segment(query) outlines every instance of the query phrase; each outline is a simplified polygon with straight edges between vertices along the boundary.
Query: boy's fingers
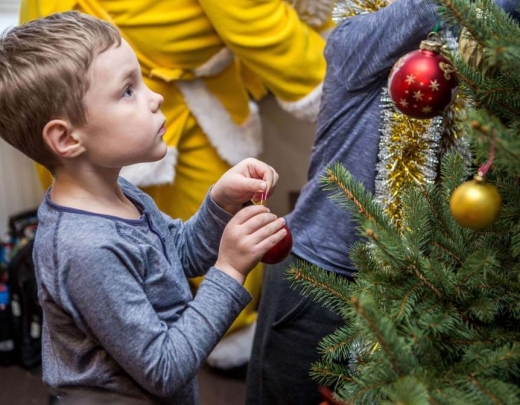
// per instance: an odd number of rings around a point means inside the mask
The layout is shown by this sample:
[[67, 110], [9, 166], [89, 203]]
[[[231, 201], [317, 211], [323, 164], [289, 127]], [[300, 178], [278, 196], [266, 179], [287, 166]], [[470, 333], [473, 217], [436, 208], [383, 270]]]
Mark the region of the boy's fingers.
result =
[[276, 171], [272, 167], [267, 165], [266, 169], [262, 177], [265, 182], [267, 186], [267, 192], [272, 195], [272, 190], [275, 186], [278, 180], [279, 176]]
[[262, 213], [266, 213], [271, 211], [265, 206], [261, 205], [251, 205], [241, 209], [236, 215], [235, 213], [234, 220], [239, 223], [237, 224], [242, 224], [246, 222], [251, 218]]
[[278, 175], [274, 169], [274, 168], [267, 164], [263, 162], [256, 159], [248, 159], [247, 169], [249, 173], [249, 177], [262, 179], [266, 182], [269, 187], [275, 184], [278, 179]]
[[268, 185], [268, 184], [265, 180], [261, 179], [249, 178], [243, 177], [242, 179], [241, 177], [241, 182], [244, 189], [253, 193], [265, 193], [267, 189]]

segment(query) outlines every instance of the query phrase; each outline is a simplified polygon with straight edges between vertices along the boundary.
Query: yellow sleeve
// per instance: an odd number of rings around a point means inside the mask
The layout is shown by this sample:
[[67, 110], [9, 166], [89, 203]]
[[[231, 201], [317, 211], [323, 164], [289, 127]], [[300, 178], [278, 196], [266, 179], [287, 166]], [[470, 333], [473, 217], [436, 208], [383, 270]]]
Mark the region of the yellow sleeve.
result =
[[58, 12], [68, 11], [74, 9], [76, 5], [76, 0], [22, 0], [20, 6], [20, 23], [22, 23]]
[[257, 75], [272, 93], [281, 100], [289, 102], [297, 101], [307, 96], [320, 85], [324, 78], [326, 65], [323, 53], [325, 41], [319, 34], [301, 21], [293, 8], [282, 0], [227, 0], [224, 5], [220, 0], [198, 0], [222, 40], [233, 52], [241, 62]]
[[39, 0], [22, 0], [20, 5], [19, 22], [22, 24], [40, 17], [39, 12]]

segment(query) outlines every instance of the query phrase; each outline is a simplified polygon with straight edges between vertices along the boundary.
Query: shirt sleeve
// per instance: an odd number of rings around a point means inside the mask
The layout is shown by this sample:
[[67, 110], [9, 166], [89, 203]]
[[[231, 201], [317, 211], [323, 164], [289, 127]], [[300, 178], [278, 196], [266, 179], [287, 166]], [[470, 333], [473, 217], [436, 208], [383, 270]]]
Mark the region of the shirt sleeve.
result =
[[[142, 387], [154, 395], [171, 396], [193, 379], [206, 358], [241, 310], [250, 301], [250, 296], [239, 283], [215, 268], [209, 271], [196, 296], [179, 313], [179, 317], [170, 325], [160, 319], [148, 298], [138, 270], [146, 259], [141, 257], [137, 248], [119, 246], [115, 241], [108, 241], [94, 249], [87, 247], [66, 259], [62, 266], [62, 279], [60, 295], [64, 306], [71, 315], [80, 329], [92, 340], [99, 343], [118, 364], [127, 373]], [[183, 301], [186, 292], [179, 290], [170, 293], [179, 295], [179, 301]]]
[[363, 14], [347, 19], [332, 31], [328, 38], [325, 55], [329, 67], [328, 74], [331, 74], [350, 91], [357, 91], [370, 86], [373, 81], [380, 79], [382, 75], [387, 75], [388, 71], [400, 57], [418, 48], [421, 40], [426, 39], [428, 34], [432, 31], [439, 20], [436, 11], [436, 5], [428, 1], [422, 0], [396, 0], [394, 3], [373, 13]]
[[210, 192], [208, 192], [201, 206], [194, 216], [184, 223], [180, 220], [172, 218], [166, 215], [163, 216], [167, 222], [170, 234], [173, 238], [176, 251], [181, 261], [185, 273], [188, 278], [196, 277], [204, 275], [215, 263], [218, 257], [220, 242], [224, 229], [232, 216], [220, 207], [211, 199]]
[[216, 0], [199, 0], [200, 5], [223, 41], [241, 61], [262, 80], [269, 90], [282, 100], [290, 102], [299, 100], [308, 95], [322, 83], [326, 65], [323, 55], [325, 41], [318, 33], [300, 20], [295, 10], [283, 0], [229, 0], [224, 3]]

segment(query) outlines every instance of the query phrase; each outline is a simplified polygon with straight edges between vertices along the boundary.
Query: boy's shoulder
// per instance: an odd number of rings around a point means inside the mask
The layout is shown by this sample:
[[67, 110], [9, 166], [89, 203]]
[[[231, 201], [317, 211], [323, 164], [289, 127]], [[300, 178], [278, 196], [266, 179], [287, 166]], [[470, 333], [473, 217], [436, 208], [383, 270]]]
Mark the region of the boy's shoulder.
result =
[[118, 219], [84, 212], [60, 211], [47, 207], [40, 207], [39, 214], [40, 219], [36, 233], [34, 247], [35, 257], [41, 262], [52, 263], [70, 271], [81, 271], [86, 268], [92, 268], [103, 262], [107, 266], [116, 257], [131, 257], [130, 261], [134, 261], [135, 257], [140, 257], [141, 253], [137, 243], [131, 243], [138, 241], [137, 235], [133, 235], [132, 226], [127, 226]]
[[[49, 192], [45, 196], [38, 210], [38, 218], [39, 222], [37, 236], [39, 242], [59, 244], [63, 248], [72, 249], [81, 248], [82, 250], [93, 249], [121, 239], [121, 234], [119, 228], [124, 220], [107, 215], [98, 214], [57, 205], [50, 200]], [[119, 183], [124, 193], [140, 205], [148, 205], [145, 194], [136, 187], [120, 177]], [[140, 222], [136, 220], [130, 222]]]
[[96, 249], [100, 244], [105, 243], [107, 239], [119, 239], [116, 221], [110, 219], [103, 216], [66, 208], [56, 208], [49, 206], [48, 201], [44, 201], [40, 206], [38, 213], [39, 222], [36, 234], [36, 241], [37, 245], [59, 245], [61, 250], [74, 251], [77, 249], [85, 250]]

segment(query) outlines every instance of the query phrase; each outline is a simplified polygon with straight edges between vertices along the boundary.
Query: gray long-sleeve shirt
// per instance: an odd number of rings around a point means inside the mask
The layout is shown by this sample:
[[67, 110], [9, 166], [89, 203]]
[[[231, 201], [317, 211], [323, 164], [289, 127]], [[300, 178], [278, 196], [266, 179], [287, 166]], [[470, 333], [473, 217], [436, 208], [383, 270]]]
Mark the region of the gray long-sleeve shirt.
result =
[[325, 173], [323, 169], [339, 161], [369, 190], [374, 192], [381, 119], [381, 92], [387, 81], [391, 67], [403, 55], [418, 48], [420, 43], [434, 27], [439, 18], [434, 4], [423, 0], [397, 0], [392, 4], [376, 12], [349, 18], [336, 27], [329, 36], [325, 50], [327, 69], [317, 127], [317, 135], [313, 146], [308, 174], [308, 182], [303, 188], [295, 208], [286, 219], [293, 236], [293, 253], [302, 258], [325, 269], [349, 276], [353, 275], [355, 270], [348, 256], [350, 247], [358, 238], [355, 223], [351, 221], [350, 213], [331, 200], [320, 186], [320, 179]]
[[[87, 397], [111, 393], [147, 403], [174, 404], [198, 404], [197, 373], [203, 362], [251, 297], [241, 284], [214, 267], [222, 232], [231, 216], [215, 204], [208, 195], [196, 215], [185, 223], [170, 218], [160, 212], [151, 198], [121, 178], [120, 183], [125, 194], [142, 212], [140, 220], [129, 220], [72, 209], [53, 204], [48, 193], [39, 209], [39, 225], [35, 239], [34, 257], [39, 287], [39, 297], [44, 311], [43, 340], [43, 379], [53, 394], [63, 396], [82, 395]], [[205, 274], [205, 279], [193, 298], [187, 278]]]

